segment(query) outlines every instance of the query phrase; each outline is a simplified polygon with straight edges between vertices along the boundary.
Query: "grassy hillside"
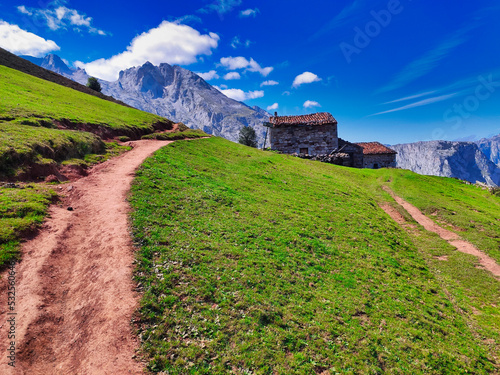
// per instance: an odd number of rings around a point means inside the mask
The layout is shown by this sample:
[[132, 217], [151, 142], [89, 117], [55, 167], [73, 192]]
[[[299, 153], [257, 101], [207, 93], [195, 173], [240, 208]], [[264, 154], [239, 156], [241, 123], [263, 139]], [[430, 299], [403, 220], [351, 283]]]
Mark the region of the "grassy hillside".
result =
[[126, 135], [131, 134], [145, 134], [153, 132], [155, 123], [168, 122], [165, 118], [120, 105], [59, 85], [40, 79], [0, 65], [0, 96], [2, 100], [0, 104], [0, 120], [11, 121], [21, 124], [31, 125], [42, 124], [50, 124], [56, 121], [65, 124], [71, 123], [76, 124], [90, 124], [89, 131], [94, 126], [100, 126], [105, 129]]
[[488, 190], [470, 186], [458, 180], [438, 177], [423, 176], [402, 171], [387, 171], [381, 176], [381, 180], [390, 180], [390, 186], [396, 193], [417, 207], [439, 224], [467, 239], [500, 263], [500, 197], [491, 194]]
[[87, 87], [49, 70], [43, 68], [11, 53], [0, 47], [0, 65], [8, 67], [30, 75], [39, 78], [91, 95], [129, 107], [128, 105], [111, 97], [95, 91]]
[[12, 185], [0, 186], [0, 267], [18, 255], [19, 241], [20, 237], [33, 232], [43, 221], [47, 211], [48, 205], [55, 200], [57, 196], [55, 192], [49, 188], [35, 184], [23, 185]]
[[[353, 170], [256, 150], [213, 138], [194, 142], [175, 143], [159, 151], [145, 163], [139, 172], [132, 190], [134, 237], [139, 246], [137, 278], [144, 290], [138, 321], [144, 353], [150, 358], [149, 369], [173, 374], [298, 374], [373, 373], [428, 374], [491, 373], [495, 367], [495, 343], [500, 327], [494, 326], [499, 307], [482, 308], [482, 320], [473, 316], [473, 307], [500, 303], [500, 284], [483, 270], [474, 269], [474, 259], [459, 255], [444, 266], [436, 261], [435, 254], [456, 253], [443, 241], [417, 229], [408, 235], [378, 207], [378, 203], [392, 199], [379, 187], [392, 183], [397, 193], [404, 180], [414, 175], [410, 172]], [[421, 180], [418, 185], [422, 194], [436, 187]], [[478, 193], [476, 197], [482, 207], [489, 198]], [[462, 275], [468, 273], [474, 280], [466, 280]], [[491, 210], [499, 217], [498, 207]]]

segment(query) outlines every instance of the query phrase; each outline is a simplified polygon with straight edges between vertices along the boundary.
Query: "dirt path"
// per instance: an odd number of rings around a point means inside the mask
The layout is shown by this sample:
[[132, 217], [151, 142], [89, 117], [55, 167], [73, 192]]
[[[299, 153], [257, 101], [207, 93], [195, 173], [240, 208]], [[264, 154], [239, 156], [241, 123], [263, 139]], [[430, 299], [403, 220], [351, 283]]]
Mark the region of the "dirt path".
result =
[[[481, 266], [498, 278], [500, 278], [500, 265], [496, 263], [496, 261], [470, 243], [464, 240], [457, 234], [441, 227], [432, 220], [423, 214], [419, 209], [393, 193], [388, 187], [384, 186], [383, 189], [391, 195], [399, 205], [403, 207], [413, 218], [416, 221], [428, 231], [434, 232], [453, 246], [459, 251], [468, 254], [473, 255], [477, 257]], [[393, 208], [388, 205], [381, 205], [381, 208], [389, 214], [394, 220], [400, 224], [404, 224], [404, 218]]]
[[51, 206], [50, 216], [39, 235], [24, 245], [22, 261], [16, 266], [16, 336], [17, 358], [15, 370], [7, 365], [7, 315], [6, 274], [2, 275], [0, 306], [0, 345], [1, 351], [0, 374], [54, 375], [59, 374], [141, 374], [143, 366], [132, 358], [138, 345], [131, 331], [130, 320], [138, 302], [132, 281], [133, 250], [128, 230], [128, 205], [126, 198], [136, 169], [146, 157], [161, 147], [172, 142], [164, 141], [133, 141], [134, 149], [118, 157], [95, 167], [89, 176], [64, 186], [62, 192], [66, 194], [62, 207]]

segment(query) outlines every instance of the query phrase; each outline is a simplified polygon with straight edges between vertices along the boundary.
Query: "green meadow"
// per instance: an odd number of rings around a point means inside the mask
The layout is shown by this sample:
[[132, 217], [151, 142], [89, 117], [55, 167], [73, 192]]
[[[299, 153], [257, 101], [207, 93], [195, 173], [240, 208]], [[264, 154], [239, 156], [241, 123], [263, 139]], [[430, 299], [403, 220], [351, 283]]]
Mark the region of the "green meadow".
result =
[[30, 125], [45, 125], [50, 126], [54, 120], [59, 121], [65, 120], [75, 124], [84, 124], [99, 125], [110, 129], [122, 131], [131, 131], [142, 130], [146, 133], [153, 131], [153, 124], [167, 120], [161, 117], [108, 101], [41, 79], [32, 76], [0, 65], [0, 121], [14, 121], [19, 124]]
[[[135, 321], [150, 371], [172, 374], [362, 374], [486, 374], [498, 371], [498, 324], [500, 296], [499, 282], [484, 270], [476, 269], [476, 259], [457, 252], [438, 237], [417, 227], [410, 234], [396, 224], [377, 204], [393, 200], [380, 187], [386, 184], [418, 207], [418, 196], [429, 197], [431, 203], [421, 203], [436, 214], [436, 220], [444, 220], [449, 209], [482, 224], [460, 229], [460, 234], [479, 238], [483, 227], [491, 231], [489, 252], [494, 248], [494, 235], [500, 233], [497, 222], [499, 198], [483, 190], [447, 179], [422, 177], [407, 171], [393, 170], [371, 171], [350, 169], [256, 150], [216, 138], [174, 143], [156, 152], [138, 171], [130, 197], [134, 239], [138, 248], [136, 278], [144, 294]], [[454, 207], [445, 205], [442, 189], [455, 197]], [[436, 260], [439, 255], [449, 255], [448, 262]], [[467, 209], [480, 211], [477, 216], [468, 216]], [[457, 230], [465, 221], [451, 222]]]

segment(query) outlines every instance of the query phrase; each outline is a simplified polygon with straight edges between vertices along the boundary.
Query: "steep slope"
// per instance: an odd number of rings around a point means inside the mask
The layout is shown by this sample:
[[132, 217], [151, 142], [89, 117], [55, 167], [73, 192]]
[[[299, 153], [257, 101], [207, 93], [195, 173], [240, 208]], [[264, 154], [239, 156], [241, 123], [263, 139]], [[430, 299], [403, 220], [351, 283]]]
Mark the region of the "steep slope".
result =
[[428, 142], [421, 142], [391, 146], [391, 148], [398, 152], [396, 159], [398, 168], [408, 169], [419, 174], [458, 178], [464, 180], [474, 183], [479, 182], [494, 186], [500, 185], [500, 168], [490, 161], [481, 151], [476, 144], [469, 142], [432, 141]]
[[[166, 63], [155, 66], [148, 62], [141, 66], [121, 71], [118, 80], [114, 82], [100, 81], [104, 93], [139, 109], [162, 116], [167, 117], [177, 122], [182, 122], [192, 128], [203, 130], [207, 133], [223, 137], [232, 141], [237, 141], [240, 129], [244, 126], [252, 126], [256, 131], [259, 144], [263, 144], [266, 129], [261, 125], [269, 120], [269, 114], [257, 106], [252, 108], [243, 103], [230, 99], [193, 72], [178, 66], [172, 66]], [[78, 82], [83, 83], [87, 82], [88, 76], [84, 70], [72, 70], [66, 66], [62, 60], [54, 55], [49, 55], [43, 59], [29, 59], [36, 63], [58, 72]]]
[[478, 146], [481, 151], [494, 163], [500, 167], [500, 135], [498, 135], [488, 139], [484, 138], [476, 142], [475, 142]]
[[57, 84], [38, 78], [30, 76], [20, 71], [0, 65], [0, 94], [2, 98], [0, 109], [0, 121], [13, 121], [24, 124], [30, 124], [76, 128], [93, 132], [103, 136], [124, 135], [138, 135], [152, 133], [155, 128], [171, 127], [173, 123], [165, 118], [132, 108], [128, 106], [124, 106]]
[[42, 58], [37, 58], [30, 56], [20, 56], [20, 57], [29, 61], [44, 68], [65, 76], [67, 75], [71, 76], [74, 72], [73, 70], [68, 67], [60, 57], [54, 54], [50, 54]]
[[[97, 92], [85, 86], [86, 81], [79, 83], [75, 81], [50, 70], [45, 69], [32, 62], [28, 61], [9, 52], [1, 48], [0, 49], [0, 65], [2, 65], [19, 71], [45, 80], [54, 83], [79, 91], [86, 94], [95, 96], [125, 106], [129, 106], [113, 98]], [[58, 65], [54, 64], [55, 59], [52, 59], [51, 67], [57, 67], [57, 70], [61, 70], [61, 64], [65, 65], [62, 59]], [[33, 61], [44, 62], [46, 59], [37, 60]], [[81, 70], [74, 73], [81, 74]], [[62, 70], [67, 70], [63, 68]]]
[[[100, 137], [107, 139], [123, 135], [136, 140], [143, 135], [152, 133], [156, 130], [168, 130], [173, 128], [173, 123], [165, 118], [105, 100], [24, 73], [17, 70], [0, 65], [0, 165], [0, 178], [35, 179], [57, 174], [58, 164], [70, 158], [82, 158], [88, 154], [104, 152], [105, 146]], [[46, 69], [35, 67], [44, 71]]]

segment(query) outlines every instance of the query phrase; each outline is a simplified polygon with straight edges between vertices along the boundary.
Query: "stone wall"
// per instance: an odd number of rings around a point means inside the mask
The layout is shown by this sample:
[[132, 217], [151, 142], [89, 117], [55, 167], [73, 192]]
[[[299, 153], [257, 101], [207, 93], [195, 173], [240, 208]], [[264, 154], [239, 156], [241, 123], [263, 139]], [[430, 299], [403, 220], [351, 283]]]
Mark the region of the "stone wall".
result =
[[387, 167], [396, 168], [396, 154], [369, 154], [364, 156], [364, 168], [378, 169], [379, 168], [389, 168]]
[[338, 136], [336, 124], [325, 124], [327, 125], [303, 126], [283, 126], [270, 128], [270, 137], [271, 149], [289, 154], [296, 153], [306, 153], [311, 155], [326, 154], [330, 153], [338, 148]]
[[339, 151], [343, 153], [347, 153], [350, 157], [350, 165], [343, 165], [356, 168], [364, 168], [364, 163], [363, 148], [355, 144], [351, 143], [339, 138]]

